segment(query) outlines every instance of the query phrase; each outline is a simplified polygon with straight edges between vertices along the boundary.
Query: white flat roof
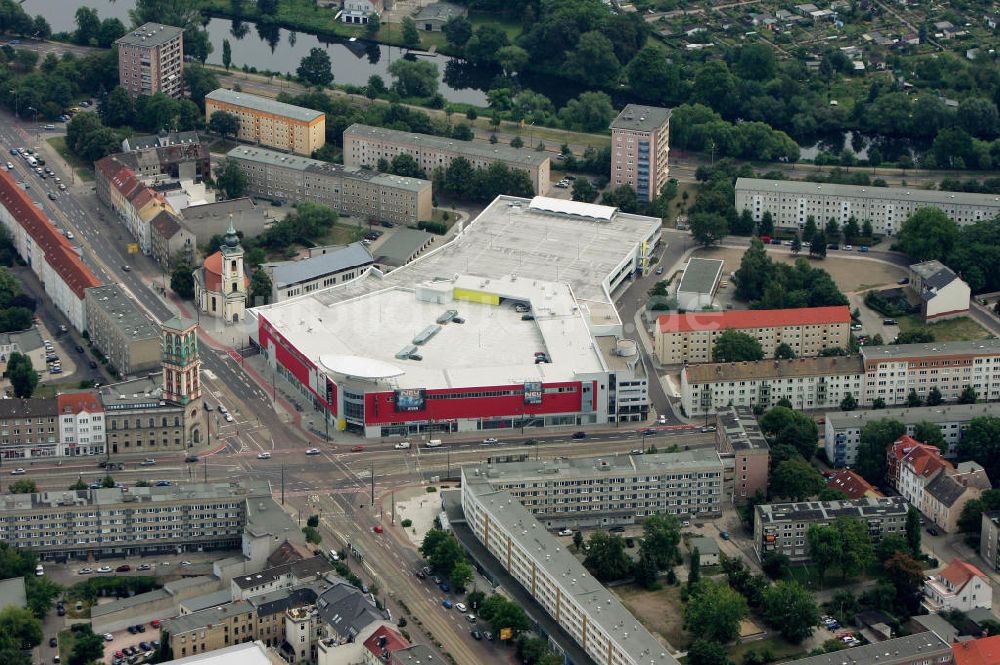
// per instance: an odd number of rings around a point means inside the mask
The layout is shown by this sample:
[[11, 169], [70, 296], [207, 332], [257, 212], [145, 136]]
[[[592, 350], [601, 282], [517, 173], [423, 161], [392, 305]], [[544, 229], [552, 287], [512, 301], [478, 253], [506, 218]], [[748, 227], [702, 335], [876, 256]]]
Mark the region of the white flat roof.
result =
[[610, 221], [617, 212], [617, 208], [589, 203], [539, 196], [535, 196], [530, 202], [529, 209], [550, 212], [561, 213], [574, 216], [597, 220]]
[[[390, 387], [434, 389], [577, 380], [578, 374], [603, 372], [606, 367], [581, 310], [567, 285], [516, 278], [489, 279], [459, 275], [456, 279], [425, 283], [412, 288], [394, 287], [341, 302], [324, 302], [312, 297], [295, 299], [257, 310], [299, 351], [331, 373], [377, 381], [384, 380]], [[496, 295], [505, 299], [500, 305], [452, 299], [456, 289]], [[465, 322], [436, 324], [437, 318], [452, 308]], [[426, 343], [415, 345], [414, 339], [432, 325], [440, 328]], [[398, 359], [395, 354], [413, 345], [422, 360]], [[524, 320], [514, 304], [531, 303], [533, 320]], [[545, 351], [553, 362], [535, 364], [534, 352]]]

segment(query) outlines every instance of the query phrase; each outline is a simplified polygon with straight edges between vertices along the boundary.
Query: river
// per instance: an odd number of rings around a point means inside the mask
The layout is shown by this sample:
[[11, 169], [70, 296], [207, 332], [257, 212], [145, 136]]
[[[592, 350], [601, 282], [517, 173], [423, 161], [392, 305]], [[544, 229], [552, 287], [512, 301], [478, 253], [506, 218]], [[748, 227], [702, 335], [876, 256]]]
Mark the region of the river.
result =
[[[233, 68], [241, 68], [245, 65], [259, 69], [285, 73], [294, 73], [303, 57], [314, 47], [320, 47], [330, 55], [335, 83], [364, 86], [371, 75], [378, 74], [389, 84], [391, 78], [386, 71], [390, 63], [406, 54], [404, 49], [373, 43], [339, 40], [326, 42], [313, 35], [280, 29], [270, 35], [261, 35], [253, 23], [242, 23], [242, 31], [228, 19], [212, 18], [206, 26], [213, 49], [208, 59], [209, 63], [221, 65], [222, 43], [227, 38], [231, 43]], [[134, 0], [23, 0], [22, 6], [31, 17], [40, 14], [48, 20], [54, 32], [70, 32], [76, 29], [74, 14], [77, 7], [84, 6], [96, 9], [100, 18], [117, 17], [130, 26], [128, 13], [135, 5]], [[473, 87], [454, 87], [443, 81], [447, 65], [456, 59], [441, 55], [419, 54], [417, 58], [429, 60], [438, 66], [440, 81], [439, 91], [447, 101], [487, 106], [485, 92]], [[66, 4], [72, 4], [72, 11], [67, 10]]]

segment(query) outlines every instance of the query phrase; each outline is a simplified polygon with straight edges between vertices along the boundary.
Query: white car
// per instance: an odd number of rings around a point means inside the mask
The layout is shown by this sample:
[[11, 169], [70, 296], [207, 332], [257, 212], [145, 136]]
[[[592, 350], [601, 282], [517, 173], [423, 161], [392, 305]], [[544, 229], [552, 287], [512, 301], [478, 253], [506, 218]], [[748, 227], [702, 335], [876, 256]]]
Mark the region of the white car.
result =
[[225, 421], [228, 423], [234, 422], [234, 419], [231, 414], [227, 413], [224, 416]]
[[93, 573], [93, 569], [89, 568], [90, 567], [86, 567], [78, 570], [78, 574], [81, 575], [87, 575]]
[[405, 441], [403, 442], [399, 442], [394, 445], [394, 449], [399, 450], [405, 450], [410, 448], [411, 446], [410, 442]]
[[110, 633], [106, 633], [102, 636], [104, 640], [110, 642], [114, 640], [114, 636]]
[[23, 475], [27, 472], [24, 469], [19, 467], [20, 468], [16, 468], [11, 471], [11, 475]]
[[853, 250], [853, 246], [848, 244], [843, 246], [843, 250], [847, 251], [851, 251]]
[[14, 164], [8, 161], [9, 162], [6, 162], [6, 166], [8, 170], [13, 170], [14, 168]]
[[269, 452], [259, 452], [257, 456], [258, 459], [270, 459], [271, 457], [271, 453]]
[[97, 569], [98, 574], [99, 573], [108, 573], [112, 572], [112, 568], [109, 566], [102, 566]]
[[184, 566], [188, 566], [192, 565], [190, 561], [189, 561], [183, 560], [185, 561], [181, 561], [179, 565]]
[[460, 612], [465, 613], [467, 610], [466, 604], [460, 602], [459, 603], [455, 603], [454, 608]]
[[499, 443], [498, 439], [494, 437], [490, 437], [483, 440], [483, 444], [490, 445]]
[[558, 535], [563, 536], [569, 536], [573, 535], [573, 531], [572, 530], [568, 528], [564, 528], [558, 532]]
[[310, 448], [305, 451], [306, 456], [307, 455], [318, 455], [322, 452], [317, 448]]

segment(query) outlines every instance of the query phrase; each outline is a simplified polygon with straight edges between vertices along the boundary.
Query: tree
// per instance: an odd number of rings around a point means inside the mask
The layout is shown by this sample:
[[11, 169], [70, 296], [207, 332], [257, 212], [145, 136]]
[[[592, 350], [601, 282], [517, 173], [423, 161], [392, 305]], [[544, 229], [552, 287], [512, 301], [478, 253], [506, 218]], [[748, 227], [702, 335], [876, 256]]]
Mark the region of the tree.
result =
[[792, 241], [791, 249], [792, 253], [798, 255], [801, 251], [802, 247], [802, 243], [800, 238], [797, 234]]
[[[763, 557], [761, 567], [765, 574], [772, 579], [776, 580], [785, 578], [789, 575], [790, 567], [790, 559], [788, 555], [778, 552], [768, 552]], [[761, 588], [761, 597], [763, 592]]]
[[401, 153], [393, 157], [389, 165], [388, 172], [399, 176], [419, 178], [426, 178], [426, 173], [413, 156], [408, 153]]
[[1000, 417], [984, 416], [971, 420], [963, 436], [957, 444], [957, 454], [960, 459], [970, 459], [983, 466], [989, 478], [1000, 478]]
[[692, 235], [696, 241], [706, 247], [710, 246], [720, 241], [728, 234], [729, 230], [728, 224], [725, 218], [721, 215], [716, 213], [699, 212], [690, 215], [689, 222]]
[[775, 497], [780, 497], [795, 501], [802, 501], [819, 493], [826, 485], [825, 481], [817, 469], [800, 456], [797, 455], [778, 464], [771, 477], [770, 488], [770, 496]]
[[518, 149], [522, 148], [524, 145], [523, 139], [519, 136], [514, 136], [510, 142], [511, 147]]
[[446, 21], [442, 27], [442, 31], [450, 44], [460, 47], [464, 47], [471, 37], [473, 32], [473, 27], [471, 22], [465, 16], [453, 15]]
[[602, 197], [602, 204], [617, 208], [623, 212], [630, 213], [634, 213], [639, 211], [639, 203], [634, 189], [627, 185], [622, 185], [609, 192], [605, 192]]
[[858, 405], [857, 401], [852, 394], [847, 394], [842, 400], [840, 404], [841, 411], [851, 411], [856, 409]]
[[94, 634], [90, 626], [85, 625], [79, 629], [74, 629], [74, 638], [73, 647], [68, 660], [69, 665], [84, 665], [98, 661], [103, 658], [104, 648], [104, 638], [100, 635]]
[[368, 20], [365, 25], [365, 31], [366, 35], [369, 39], [374, 41], [377, 37], [380, 30], [380, 15], [374, 12], [368, 16]]
[[100, 20], [96, 10], [88, 7], [79, 7], [75, 13], [75, 20], [77, 27], [73, 35], [74, 42], [78, 44], [85, 45], [97, 44], [97, 40], [100, 30]]
[[776, 406], [763, 415], [759, 421], [761, 428], [771, 439], [775, 446], [790, 446], [804, 458], [809, 459], [815, 454], [819, 433], [815, 420], [786, 406]]
[[72, 485], [68, 487], [68, 490], [73, 491], [80, 491], [88, 489], [88, 484], [84, 481], [83, 481], [82, 477], [78, 477], [78, 478]]
[[238, 163], [234, 160], [228, 158], [224, 158], [215, 169], [215, 180], [217, 188], [221, 191], [226, 199], [231, 199], [243, 196], [246, 190], [248, 180], [246, 175]]
[[876, 560], [883, 563], [885, 562], [898, 552], [908, 553], [910, 550], [906, 537], [897, 533], [887, 533], [882, 535], [879, 541], [874, 548], [874, 552]]
[[935, 386], [928, 391], [926, 402], [928, 406], [936, 406], [942, 404], [944, 400], [943, 396], [940, 390]]
[[193, 266], [185, 262], [179, 262], [172, 270], [170, 282], [170, 287], [179, 298], [186, 300], [193, 300], [195, 294], [194, 289]]
[[[54, 599], [60, 595], [63, 590], [61, 586], [53, 581], [48, 577], [41, 577], [37, 576], [26, 578], [26, 597], [28, 608], [38, 619], [43, 620], [51, 609]], [[5, 662], [1, 657], [0, 662]]]
[[876, 485], [884, 482], [886, 470], [886, 446], [893, 442], [906, 433], [906, 427], [898, 421], [883, 418], [866, 424], [862, 429], [858, 446], [855, 470], [869, 482]]
[[464, 50], [467, 60], [476, 66], [495, 69], [498, 64], [498, 58], [501, 50], [509, 44], [507, 33], [495, 25], [480, 25], [467, 43]]
[[598, 193], [588, 178], [579, 177], [573, 182], [572, 189], [572, 200], [591, 203], [597, 198]]
[[689, 590], [693, 590], [701, 579], [700, 553], [698, 548], [694, 547], [690, 552], [689, 569], [687, 584]]
[[239, 131], [239, 120], [237, 116], [226, 111], [214, 111], [211, 116], [208, 123], [208, 130], [225, 138], [227, 136], [236, 136]]
[[468, 583], [473, 579], [473, 570], [470, 564], [465, 561], [459, 561], [453, 567], [449, 576], [449, 581], [452, 588], [458, 593], [464, 592]]
[[810, 636], [820, 621], [819, 611], [813, 595], [796, 581], [779, 581], [769, 586], [763, 593], [762, 612], [765, 622], [779, 631], [786, 640], [798, 644]]
[[115, 480], [110, 474], [106, 474], [101, 480], [101, 484], [103, 488], [113, 488], [115, 485]]
[[697, 639], [689, 646], [687, 654], [687, 661], [688, 665], [732, 665], [732, 661], [729, 660], [727, 653], [723, 645], [715, 641], [701, 639]]
[[432, 528], [426, 533], [419, 549], [421, 554], [425, 559], [429, 559], [443, 541], [447, 539], [449, 533], [439, 528]]
[[825, 258], [827, 253], [827, 241], [825, 232], [819, 229], [811, 238], [809, 250], [809, 255], [820, 258]]
[[740, 623], [748, 614], [746, 599], [727, 584], [706, 579], [701, 581], [694, 590], [684, 610], [684, 627], [696, 638], [722, 643], [726, 643], [738, 637]]
[[34, 480], [24, 478], [11, 482], [8, 488], [8, 494], [33, 494], [38, 491], [37, 486]]
[[576, 98], [569, 100], [565, 106], [559, 111], [559, 117], [566, 128], [588, 132], [604, 130], [616, 114], [609, 96], [602, 92], [589, 91], [581, 94]]
[[232, 51], [230, 42], [227, 38], [223, 40], [222, 55], [222, 62], [227, 72], [230, 68], [232, 63]]
[[436, 94], [438, 90], [438, 76], [439, 72], [437, 66], [427, 60], [417, 60], [413, 61], [401, 58], [391, 63], [388, 69], [389, 74], [396, 78], [391, 88], [402, 97], [430, 97]]
[[922, 421], [915, 426], [913, 437], [917, 440], [924, 443], [938, 447], [942, 454], [947, 454], [948, 448], [948, 444], [943, 435], [940, 428], [937, 424], [927, 421]]
[[763, 295], [765, 286], [772, 282], [773, 268], [773, 263], [766, 253], [762, 242], [756, 238], [752, 238], [748, 249], [744, 252], [739, 268], [735, 273], [736, 291], [737, 297], [745, 301], [759, 300]]
[[895, 592], [896, 607], [909, 615], [917, 614], [923, 597], [924, 571], [921, 563], [908, 553], [897, 552], [882, 565], [887, 577], [893, 585]]
[[589, 539], [589, 549], [583, 563], [596, 579], [603, 582], [608, 582], [623, 579], [630, 574], [632, 566], [631, 560], [625, 552], [625, 543], [622, 537], [602, 531], [595, 531]]
[[320, 523], [319, 515], [310, 515], [307, 519], [307, 526], [314, 528], [318, 528]]
[[497, 56], [497, 61], [506, 76], [513, 76], [526, 68], [530, 62], [531, 56], [527, 51], [519, 46], [513, 44], [505, 46], [498, 51]]
[[676, 517], [663, 514], [656, 514], [648, 517], [643, 521], [643, 537], [640, 542], [641, 553], [648, 553], [659, 570], [667, 569], [680, 560], [680, 556], [678, 547], [680, 542], [680, 523]]
[[[188, 91], [190, 99], [201, 108], [204, 108], [204, 97], [210, 92], [219, 88], [219, 82], [213, 71], [196, 62], [188, 62], [184, 64], [183, 75], [186, 87]], [[187, 52], [185, 44], [185, 54]]]
[[905, 527], [905, 534], [910, 553], [914, 556], [920, 557], [921, 552], [921, 533], [920, 529], [921, 517], [919, 512], [914, 506], [910, 505], [908, 509]]
[[133, 120], [134, 109], [132, 100], [127, 90], [120, 86], [116, 86], [107, 99], [101, 107], [101, 117], [104, 123], [111, 126], [119, 126], [131, 123]]
[[7, 368], [4, 375], [10, 380], [14, 396], [18, 398], [30, 398], [38, 384], [39, 379], [29, 356], [18, 352], [12, 352], [8, 358]]
[[951, 253], [959, 234], [957, 223], [938, 208], [927, 207], [919, 209], [905, 220], [898, 236], [898, 245], [913, 261], [924, 261], [934, 259], [943, 260]]
[[414, 48], [420, 46], [420, 36], [416, 25], [412, 18], [405, 16], [401, 23], [401, 32], [404, 45], [408, 48]]
[[306, 84], [318, 87], [324, 87], [330, 84], [334, 79], [331, 67], [331, 61], [327, 52], [318, 47], [313, 47], [307, 56], [303, 57], [296, 71], [297, 77]]
[[959, 396], [958, 401], [959, 404], [975, 404], [978, 399], [978, 393], [972, 386], [966, 385], [963, 389]]
[[621, 71], [621, 65], [615, 54], [610, 40], [598, 31], [591, 31], [581, 35], [575, 49], [567, 54], [564, 71], [569, 76], [591, 87], [595, 87], [617, 79]]
[[783, 342], [776, 347], [774, 355], [775, 359], [794, 359], [796, 356], [794, 350], [788, 343]]
[[485, 599], [480, 607], [479, 616], [490, 623], [491, 627], [497, 632], [504, 628], [510, 628], [515, 638], [519, 633], [532, 629], [532, 624], [520, 605], [498, 594], [494, 594]]
[[730, 328], [719, 335], [713, 347], [712, 362], [732, 362], [755, 361], [763, 359], [764, 354], [760, 344], [755, 337]]
[[249, 296], [252, 306], [257, 306], [269, 304], [272, 293], [272, 280], [266, 271], [259, 267], [253, 271], [250, 285]]
[[572, 539], [573, 545], [577, 552], [582, 551], [584, 543], [584, 538], [581, 530], [576, 530], [573, 534]]
[[435, 570], [445, 575], [450, 575], [459, 562], [464, 562], [465, 558], [464, 550], [456, 538], [451, 534], [447, 534], [445, 538], [439, 542], [433, 551], [427, 557], [431, 567]]
[[41, 644], [43, 635], [41, 621], [27, 609], [15, 606], [10, 606], [0, 611], [0, 644], [3, 648], [29, 650]]
[[864, 570], [872, 561], [874, 557], [870, 536], [867, 525], [858, 519], [843, 517], [838, 517], [831, 526], [837, 531], [839, 537], [840, 551], [838, 565], [844, 577], [854, 576]]
[[959, 530], [966, 533], [979, 534], [981, 529], [981, 521], [982, 513], [986, 511], [1000, 510], [1000, 490], [996, 489], [991, 489], [983, 492], [979, 499], [975, 499], [968, 501], [965, 505], [958, 521]]

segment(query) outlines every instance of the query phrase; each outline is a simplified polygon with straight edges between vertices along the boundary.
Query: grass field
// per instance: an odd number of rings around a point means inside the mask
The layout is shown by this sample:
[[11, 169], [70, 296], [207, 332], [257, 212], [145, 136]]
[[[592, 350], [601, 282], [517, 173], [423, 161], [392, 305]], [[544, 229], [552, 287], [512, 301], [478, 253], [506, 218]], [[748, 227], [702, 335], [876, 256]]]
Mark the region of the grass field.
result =
[[768, 652], [773, 656], [773, 660], [786, 660], [803, 654], [802, 646], [792, 644], [778, 636], [732, 645], [727, 649], [730, 660], [735, 663], [742, 663], [746, 654], [751, 651], [759, 653]]
[[936, 341], [971, 341], [990, 338], [992, 334], [969, 317], [963, 317], [946, 320], [930, 324], [923, 323], [918, 315], [906, 315], [897, 319], [901, 332], [918, 331], [927, 331], [933, 334]]
[[85, 181], [94, 181], [94, 174], [91, 166], [70, 153], [66, 145], [65, 137], [59, 136], [45, 139], [73, 169], [78, 177]]

